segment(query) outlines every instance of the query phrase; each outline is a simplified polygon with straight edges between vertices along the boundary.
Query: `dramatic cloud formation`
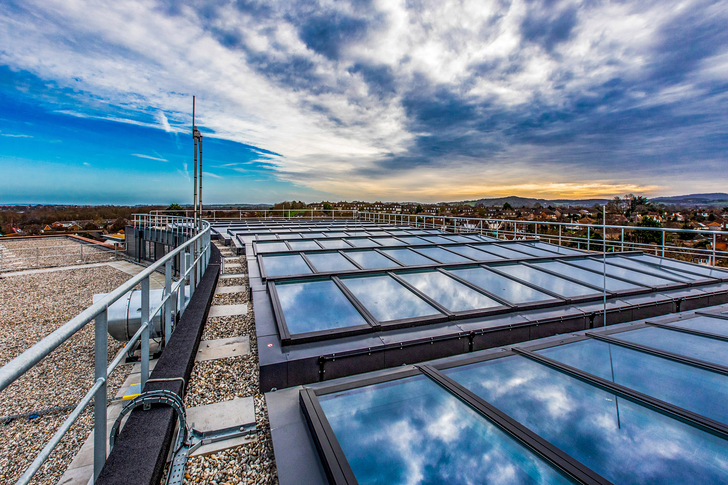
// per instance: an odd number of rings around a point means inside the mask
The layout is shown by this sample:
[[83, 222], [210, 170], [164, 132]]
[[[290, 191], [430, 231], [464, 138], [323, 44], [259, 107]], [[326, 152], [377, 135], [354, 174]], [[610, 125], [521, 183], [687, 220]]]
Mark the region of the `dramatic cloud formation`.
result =
[[[284, 197], [407, 200], [451, 200], [516, 194], [549, 197], [611, 196], [629, 192], [671, 194], [725, 190], [728, 128], [728, 3], [695, 0], [623, 2], [550, 0], [496, 0], [204, 1], [9, 1], [0, 5], [0, 87], [6, 97], [21, 98], [55, 115], [126, 124], [161, 132], [170, 142], [169, 148], [155, 147], [160, 157], [125, 151], [150, 160], [170, 160], [166, 170], [185, 172], [181, 155], [189, 153], [190, 96], [198, 95], [198, 121], [206, 138], [238, 143], [243, 154], [207, 152], [216, 161], [205, 169], [221, 178], [211, 181], [221, 201], [275, 200]], [[21, 130], [27, 109], [16, 109], [9, 132], [37, 137], [31, 129]], [[17, 156], [19, 148], [0, 150], [0, 165]], [[138, 146], [134, 150], [152, 154], [150, 147]]]

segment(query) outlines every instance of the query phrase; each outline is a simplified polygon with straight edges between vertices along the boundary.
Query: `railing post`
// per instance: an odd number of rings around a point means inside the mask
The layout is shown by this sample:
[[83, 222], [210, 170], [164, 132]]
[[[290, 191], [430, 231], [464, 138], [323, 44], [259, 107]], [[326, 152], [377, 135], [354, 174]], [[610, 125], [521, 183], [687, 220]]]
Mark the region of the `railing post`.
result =
[[107, 398], [107, 375], [108, 355], [107, 338], [108, 330], [107, 309], [95, 316], [95, 366], [94, 370], [95, 382], [103, 378], [103, 383], [96, 392], [94, 398], [94, 428], [93, 473], [94, 481], [99, 475], [103, 467], [106, 460]]
[[172, 260], [170, 259], [165, 264], [165, 284], [164, 295], [167, 299], [164, 305], [164, 340], [166, 346], [171, 336], [172, 328], [172, 298], [171, 293], [172, 271]]
[[559, 224], [559, 231], [558, 238], [559, 236], [558, 243], [560, 247], [562, 244], [562, 226], [563, 225]]
[[716, 234], [717, 233], [713, 232], [712, 255], [712, 266], [716, 266]]
[[190, 285], [190, 298], [194, 293], [196, 288], [195, 269], [192, 265], [193, 265], [193, 253], [192, 255], [193, 248], [190, 248], [190, 252], [186, 252], [185, 257], [187, 258], [186, 265], [189, 271]]
[[141, 283], [141, 323], [144, 328], [141, 335], [141, 364], [140, 389], [143, 390], [149, 375], [149, 351], [150, 329], [149, 315], [150, 311], [150, 299], [149, 295], [150, 291], [150, 279], [148, 275]]
[[662, 229], [662, 251], [661, 255], [664, 259], [665, 255], [665, 231], [666, 230]]
[[187, 261], [186, 250], [181, 250], [183, 251], [179, 254], [180, 262], [180, 291], [181, 299], [179, 303], [179, 308], [178, 312], [182, 312], [186, 305], [186, 281]]
[[80, 251], [80, 258], [82, 263], [84, 262], [83, 249], [83, 244], [81, 244], [79, 245]]
[[590, 249], [590, 227], [587, 227], [587, 251], [591, 250]]
[[624, 249], [624, 228], [621, 228], [621, 233], [620, 237], [621, 241], [621, 250], [623, 253]]

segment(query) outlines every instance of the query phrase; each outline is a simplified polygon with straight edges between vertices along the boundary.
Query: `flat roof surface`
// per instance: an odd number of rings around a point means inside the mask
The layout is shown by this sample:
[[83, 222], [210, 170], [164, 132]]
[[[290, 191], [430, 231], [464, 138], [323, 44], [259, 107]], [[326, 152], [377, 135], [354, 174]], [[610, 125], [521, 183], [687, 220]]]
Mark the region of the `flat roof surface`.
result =
[[728, 304], [699, 311], [685, 312], [448, 358], [272, 392], [266, 394], [280, 483], [466, 483], [572, 483], [725, 483], [728, 479], [728, 364]]

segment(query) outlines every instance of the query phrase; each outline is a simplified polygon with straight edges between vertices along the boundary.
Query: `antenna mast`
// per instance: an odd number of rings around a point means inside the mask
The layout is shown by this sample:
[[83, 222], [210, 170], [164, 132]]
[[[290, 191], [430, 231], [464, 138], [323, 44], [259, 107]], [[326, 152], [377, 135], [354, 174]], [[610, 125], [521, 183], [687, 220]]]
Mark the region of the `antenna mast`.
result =
[[195, 125], [195, 97], [193, 94], [193, 105], [192, 128], [192, 134], [194, 142], [194, 148], [193, 152], [194, 160], [193, 164], [194, 168], [194, 180], [193, 189], [194, 193], [193, 198], [193, 205], [194, 207], [193, 218], [195, 222], [195, 226], [197, 225], [198, 203], [197, 186], [198, 182], [197, 181], [197, 139], [195, 135], [197, 129]]
[[[194, 202], [195, 222], [202, 218], [202, 142], [202, 136], [195, 123], [195, 96], [193, 96], [193, 125], [194, 153]], [[197, 158], [198, 150], [199, 145], [199, 199], [198, 196], [198, 162]]]

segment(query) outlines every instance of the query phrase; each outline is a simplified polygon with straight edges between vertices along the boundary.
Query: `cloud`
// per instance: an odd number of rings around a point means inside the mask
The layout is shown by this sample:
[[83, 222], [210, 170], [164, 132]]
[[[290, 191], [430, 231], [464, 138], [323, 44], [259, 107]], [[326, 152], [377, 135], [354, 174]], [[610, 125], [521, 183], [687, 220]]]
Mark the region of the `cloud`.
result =
[[726, 133], [728, 50], [728, 6], [725, 1], [603, 2], [496, 0], [341, 1], [199, 2], [193, 6], [176, 2], [138, 2], [31, 0], [0, 5], [0, 62], [15, 72], [26, 71], [48, 82], [44, 88], [29, 86], [28, 90], [65, 113], [154, 127], [175, 134], [190, 130], [191, 94], [197, 95], [197, 124], [207, 130], [205, 136], [232, 140], [276, 154], [266, 161], [279, 179], [340, 198], [400, 198], [407, 194], [432, 200], [455, 199], [465, 192], [484, 197], [506, 190], [525, 190], [619, 196], [624, 186], [675, 193], [700, 191], [727, 181], [715, 172], [728, 148]]
[[83, 165], [86, 166], [90, 166], [92, 165], [88, 162], [83, 162]]
[[139, 154], [135, 153], [131, 155], [140, 158], [158, 161], [164, 162], [168, 162], [170, 160], [161, 157], [157, 157], [143, 154]]
[[33, 136], [32, 135], [20, 134], [0, 133], [0, 136], [14, 138], [33, 138]]
[[214, 178], [219, 179], [225, 178], [221, 176], [213, 173], [207, 172], [203, 172], [203, 175], [206, 177], [210, 177]]

